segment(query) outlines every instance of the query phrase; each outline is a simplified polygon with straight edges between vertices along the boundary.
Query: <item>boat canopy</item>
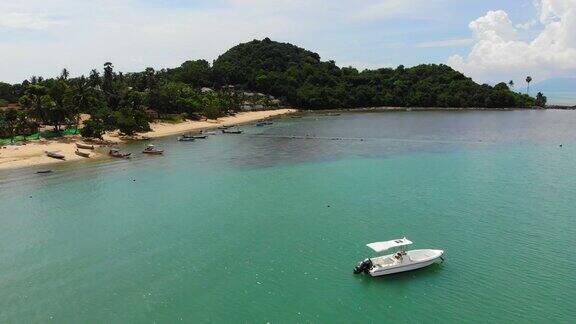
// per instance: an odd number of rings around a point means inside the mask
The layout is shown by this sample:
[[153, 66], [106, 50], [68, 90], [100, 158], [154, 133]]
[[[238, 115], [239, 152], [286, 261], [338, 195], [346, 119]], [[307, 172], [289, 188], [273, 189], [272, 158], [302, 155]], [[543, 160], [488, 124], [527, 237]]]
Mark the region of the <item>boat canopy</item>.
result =
[[390, 249], [396, 247], [404, 246], [412, 244], [412, 241], [408, 240], [405, 236], [404, 238], [381, 242], [376, 242], [367, 244], [367, 246], [376, 252], [382, 252]]

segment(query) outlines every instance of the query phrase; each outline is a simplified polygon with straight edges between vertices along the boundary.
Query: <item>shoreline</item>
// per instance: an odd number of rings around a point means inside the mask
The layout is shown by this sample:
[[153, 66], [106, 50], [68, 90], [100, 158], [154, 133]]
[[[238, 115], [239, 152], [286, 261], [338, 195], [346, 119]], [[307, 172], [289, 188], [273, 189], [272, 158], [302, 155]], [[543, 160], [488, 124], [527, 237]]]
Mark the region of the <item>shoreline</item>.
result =
[[[129, 139], [119, 137], [117, 132], [104, 134], [104, 144], [100, 145], [87, 141], [79, 136], [69, 136], [52, 140], [37, 140], [28, 142], [23, 145], [8, 145], [0, 147], [0, 171], [33, 167], [46, 167], [50, 165], [71, 162], [85, 161], [107, 158], [107, 147], [116, 144], [120, 145], [129, 142]], [[194, 121], [187, 120], [176, 124], [157, 122], [151, 123], [151, 131], [137, 135], [141, 137], [157, 138], [210, 129], [215, 129], [220, 126], [239, 125], [297, 112], [297, 109], [279, 109], [277, 110], [270, 110], [246, 112], [242, 112], [232, 116], [223, 117], [216, 120]], [[89, 143], [97, 148], [91, 151], [90, 159], [75, 154], [76, 148], [76, 143]], [[65, 156], [65, 160], [59, 160], [46, 156], [45, 151], [56, 152]], [[90, 151], [80, 149], [84, 152]]]
[[234, 116], [229, 116], [218, 118], [217, 120], [197, 121], [193, 121], [187, 120], [183, 122], [175, 124], [165, 123], [155, 123], [151, 124], [152, 131], [141, 133], [138, 135], [153, 138], [158, 138], [186, 133], [211, 129], [214, 129], [221, 126], [241, 125], [270, 118], [276, 117], [297, 112], [299, 110], [284, 108], [286, 109], [269, 110], [245, 112], [238, 113]]
[[352, 108], [327, 109], [315, 110], [303, 110], [303, 112], [310, 113], [320, 113], [343, 112], [399, 112], [422, 111], [514, 111], [537, 110], [550, 110], [547, 108], [542, 108], [538, 107], [530, 108], [493, 108], [473, 107], [469, 108], [451, 107], [404, 107], [387, 106], [383, 107], [374, 107]]
[[[233, 116], [221, 117], [216, 120], [196, 121], [188, 120], [178, 123], [154, 122], [150, 124], [151, 131], [137, 134], [132, 138], [120, 137], [117, 131], [104, 134], [103, 141], [94, 141], [84, 140], [80, 135], [68, 136], [52, 140], [41, 139], [28, 142], [23, 145], [12, 145], [0, 146], [0, 171], [33, 167], [47, 167], [54, 164], [109, 158], [107, 154], [108, 147], [115, 145], [120, 145], [139, 140], [143, 137], [158, 138], [205, 130], [215, 129], [221, 126], [240, 125], [298, 112], [302, 112], [314, 114], [326, 114], [351, 112], [362, 113], [394, 112], [449, 111], [507, 111], [558, 110], [573, 110], [558, 108], [480, 108], [420, 107], [367, 107], [351, 109], [347, 108], [318, 110], [301, 110], [285, 108], [286, 109], [241, 112]], [[88, 143], [95, 146], [95, 150], [90, 151], [91, 157], [87, 158], [76, 155], [76, 143]], [[54, 159], [46, 156], [45, 151], [57, 152], [64, 155], [66, 159], [62, 160]]]
[[549, 110], [576, 110], [576, 106], [566, 106], [550, 105], [545, 108], [539, 107], [531, 107], [519, 108], [515, 107], [507, 108], [498, 108], [476, 107], [469, 107], [465, 108], [459, 107], [398, 107], [394, 106], [374, 107], [350, 108], [327, 109], [307, 110], [302, 110], [302, 112], [311, 113], [349, 112], [389, 112], [422, 111], [527, 111], [540, 110], [544, 111]]

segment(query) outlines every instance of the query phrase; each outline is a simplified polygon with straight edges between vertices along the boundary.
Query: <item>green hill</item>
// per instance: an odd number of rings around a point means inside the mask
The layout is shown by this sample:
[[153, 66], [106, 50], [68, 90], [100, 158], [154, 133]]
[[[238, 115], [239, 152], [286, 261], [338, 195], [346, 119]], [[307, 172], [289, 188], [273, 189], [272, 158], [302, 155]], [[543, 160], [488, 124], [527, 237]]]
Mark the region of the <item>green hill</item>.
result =
[[274, 42], [266, 37], [263, 41], [256, 40], [235, 46], [215, 60], [212, 69], [213, 82], [218, 85], [232, 84], [281, 97], [295, 106], [312, 109], [333, 108], [347, 108], [377, 106], [460, 107], [525, 107], [532, 106], [534, 102], [532, 98], [512, 92], [504, 82], [493, 87], [485, 84], [481, 85], [446, 65], [440, 64], [424, 64], [409, 68], [400, 66], [395, 69], [387, 68], [360, 71], [350, 67], [339, 68], [334, 61], [322, 61], [318, 54], [287, 43]]
[[[401, 65], [396, 68], [387, 68], [359, 71], [352, 67], [339, 67], [332, 61], [322, 61], [318, 54], [291, 44], [276, 42], [266, 38], [237, 45], [218, 57], [211, 66], [207, 60], [186, 61], [180, 67], [156, 71], [149, 67], [145, 71], [125, 74], [113, 72], [111, 63], [107, 63], [102, 76], [94, 69], [84, 81], [99, 89], [97, 93], [104, 92], [112, 108], [117, 108], [127, 89], [139, 92], [142, 103], [161, 114], [197, 111], [207, 105], [201, 102], [208, 96], [195, 94], [202, 87], [210, 87], [219, 90], [228, 85], [235, 85], [237, 89], [260, 92], [273, 95], [295, 107], [309, 109], [324, 109], [391, 106], [408, 107], [482, 107], [495, 108], [532, 107], [535, 102], [534, 98], [511, 91], [504, 82], [494, 86], [477, 84], [473, 80], [444, 64], [424, 64], [407, 68]], [[56, 80], [35, 77], [15, 85], [0, 83], [0, 101], [5, 102], [19, 102], [29, 90], [29, 85], [35, 83], [50, 88], [61, 83]], [[241, 98], [224, 93], [217, 106], [222, 106], [220, 110], [239, 109]], [[69, 81], [74, 84], [80, 79], [76, 78]], [[52, 91], [54, 96], [62, 89]], [[57, 104], [62, 107], [62, 99]]]

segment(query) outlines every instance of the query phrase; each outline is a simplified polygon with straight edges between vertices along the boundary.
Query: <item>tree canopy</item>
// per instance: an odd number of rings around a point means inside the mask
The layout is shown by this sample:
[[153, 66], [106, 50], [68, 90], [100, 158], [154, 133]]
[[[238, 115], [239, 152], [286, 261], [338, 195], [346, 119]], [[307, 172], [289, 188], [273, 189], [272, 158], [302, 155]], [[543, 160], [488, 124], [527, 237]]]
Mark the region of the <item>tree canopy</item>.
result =
[[334, 61], [321, 61], [320, 55], [287, 43], [274, 42], [267, 38], [261, 41], [257, 40], [237, 45], [220, 56], [213, 64], [213, 81], [219, 85], [232, 84], [282, 97], [295, 106], [312, 109], [333, 108], [348, 108], [374, 106], [465, 107], [485, 107], [492, 108], [533, 106], [534, 98], [513, 92], [506, 83], [501, 83], [493, 87], [485, 84], [479, 85], [471, 79], [443, 64], [424, 64], [408, 68], [401, 65], [394, 69], [390, 68], [359, 71], [352, 67], [339, 68]]
[[80, 114], [88, 114], [91, 118], [84, 121], [82, 135], [100, 138], [105, 131], [117, 129], [126, 135], [148, 130], [150, 119], [176, 114], [195, 119], [200, 115], [215, 118], [239, 109], [247, 99], [244, 94], [254, 91], [265, 93], [260, 96], [269, 101], [272, 95], [295, 107], [309, 109], [326, 109], [389, 106], [412, 107], [486, 107], [491, 108], [545, 106], [547, 98], [540, 92], [536, 99], [510, 90], [514, 83], [503, 82], [495, 85], [477, 84], [471, 79], [443, 64], [424, 64], [407, 68], [403, 66], [359, 71], [352, 67], [338, 67], [334, 61], [322, 61], [318, 54], [290, 44], [277, 42], [266, 38], [237, 45], [218, 57], [212, 64], [205, 60], [187, 61], [175, 68], [156, 70], [150, 67], [141, 72], [127, 73], [117, 72], [112, 62], [104, 62], [101, 72], [94, 68], [85, 76], [73, 77], [65, 67], [57, 77], [46, 79], [38, 75], [15, 85], [0, 82], [0, 106], [18, 102], [24, 111], [0, 111], [0, 135], [11, 136], [35, 129], [40, 125], [51, 125], [57, 131], [63, 126], [80, 127]]

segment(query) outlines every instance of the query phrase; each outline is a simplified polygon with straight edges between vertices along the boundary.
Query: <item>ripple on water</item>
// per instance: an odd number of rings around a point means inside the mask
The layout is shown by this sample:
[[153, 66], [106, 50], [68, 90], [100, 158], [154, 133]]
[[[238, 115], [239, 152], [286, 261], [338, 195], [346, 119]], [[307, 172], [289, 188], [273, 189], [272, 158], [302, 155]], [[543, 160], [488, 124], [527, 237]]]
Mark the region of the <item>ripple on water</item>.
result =
[[[576, 155], [575, 114], [545, 112], [343, 114], [337, 118], [286, 120], [264, 129], [247, 128], [247, 134], [263, 134], [267, 136], [217, 136], [185, 145], [170, 137], [153, 142], [167, 151], [164, 157], [141, 156], [141, 142], [125, 147], [134, 154], [133, 160], [109, 160], [53, 166], [55, 173], [41, 176], [24, 169], [0, 174], [0, 261], [0, 319], [9, 322], [73, 319], [81, 322], [190, 321], [349, 322], [382, 320], [409, 322], [436, 321], [440, 322], [569, 321], [574, 318], [576, 277], [571, 275], [576, 264], [576, 225], [573, 219], [576, 172], [572, 165]], [[417, 271], [380, 278], [352, 275], [352, 267], [360, 260], [371, 255], [365, 243], [405, 236], [415, 241], [415, 248], [444, 248], [446, 261]], [[365, 138], [363, 142], [285, 138], [300, 134], [313, 134], [318, 137]], [[560, 151], [557, 142], [565, 143]]]

